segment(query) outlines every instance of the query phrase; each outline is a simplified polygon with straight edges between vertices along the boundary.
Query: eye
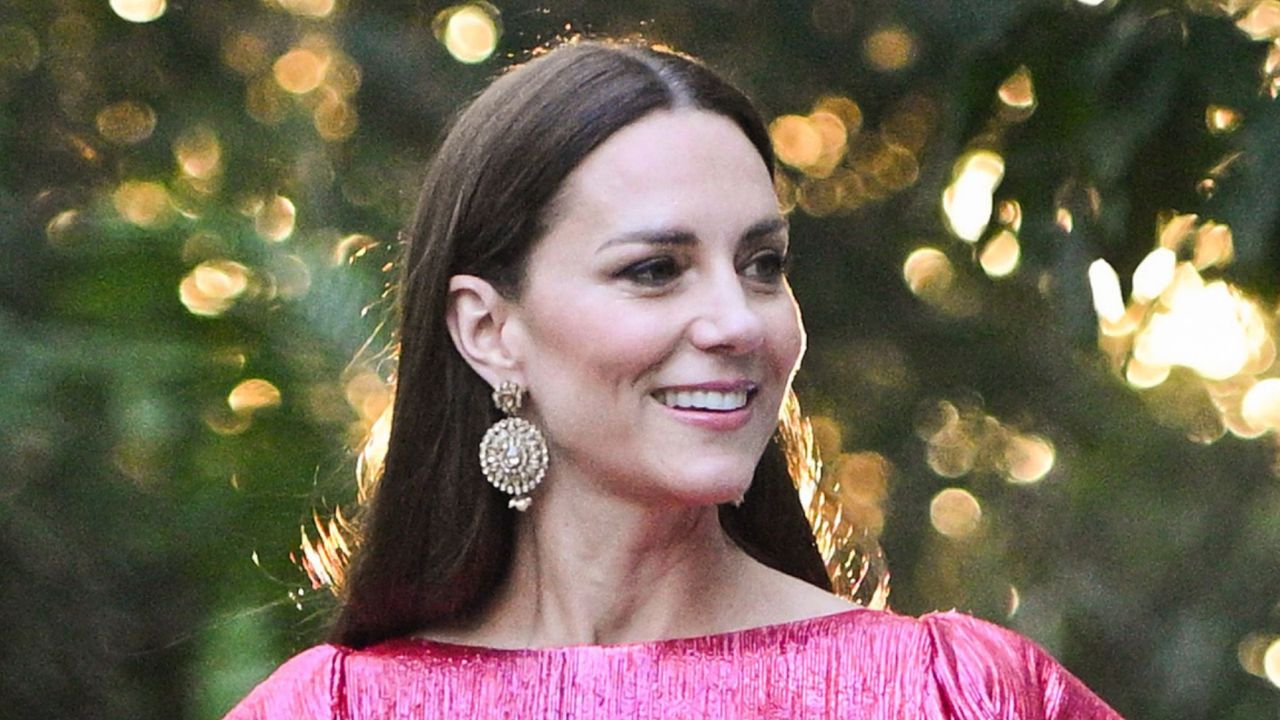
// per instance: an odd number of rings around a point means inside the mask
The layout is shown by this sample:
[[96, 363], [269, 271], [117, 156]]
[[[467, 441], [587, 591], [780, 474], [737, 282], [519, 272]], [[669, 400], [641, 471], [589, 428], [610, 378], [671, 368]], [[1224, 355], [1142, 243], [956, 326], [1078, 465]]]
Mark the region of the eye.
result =
[[783, 252], [773, 249], [768, 249], [753, 255], [747, 263], [742, 272], [747, 277], [769, 283], [776, 283], [785, 275], [789, 264], [789, 256]]
[[618, 272], [617, 276], [646, 287], [660, 287], [673, 281], [681, 274], [681, 266], [675, 258], [668, 256], [661, 256], [644, 260], [633, 264]]

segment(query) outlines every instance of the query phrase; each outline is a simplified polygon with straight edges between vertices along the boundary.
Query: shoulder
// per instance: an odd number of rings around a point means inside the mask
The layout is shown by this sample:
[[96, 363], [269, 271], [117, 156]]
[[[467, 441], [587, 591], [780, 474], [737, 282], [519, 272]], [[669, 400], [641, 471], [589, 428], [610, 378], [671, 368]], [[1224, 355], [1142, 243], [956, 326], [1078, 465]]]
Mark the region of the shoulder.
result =
[[340, 665], [348, 650], [338, 646], [326, 644], [310, 648], [289, 659], [249, 693], [223, 720], [272, 720], [286, 717], [295, 720], [312, 720], [335, 718], [335, 705], [340, 695], [342, 674]]
[[927, 614], [919, 619], [929, 635], [931, 670], [940, 693], [961, 718], [1031, 718], [1049, 720], [1120, 720], [1117, 714], [1037, 644], [1013, 631], [956, 611]]

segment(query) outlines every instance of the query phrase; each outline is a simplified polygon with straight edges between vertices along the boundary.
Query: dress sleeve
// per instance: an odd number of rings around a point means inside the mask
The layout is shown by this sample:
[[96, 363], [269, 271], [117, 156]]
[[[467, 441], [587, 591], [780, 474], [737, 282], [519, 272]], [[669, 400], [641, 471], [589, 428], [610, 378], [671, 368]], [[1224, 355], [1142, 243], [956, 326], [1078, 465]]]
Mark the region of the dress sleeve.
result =
[[954, 611], [927, 615], [921, 618], [928, 629], [933, 648], [933, 674], [943, 702], [956, 720], [1121, 720], [1120, 716], [1040, 647], [1024, 637], [1002, 627]]
[[342, 664], [346, 649], [331, 645], [320, 645], [304, 651], [285, 662], [226, 715], [224, 720], [340, 720], [339, 703], [342, 693]]

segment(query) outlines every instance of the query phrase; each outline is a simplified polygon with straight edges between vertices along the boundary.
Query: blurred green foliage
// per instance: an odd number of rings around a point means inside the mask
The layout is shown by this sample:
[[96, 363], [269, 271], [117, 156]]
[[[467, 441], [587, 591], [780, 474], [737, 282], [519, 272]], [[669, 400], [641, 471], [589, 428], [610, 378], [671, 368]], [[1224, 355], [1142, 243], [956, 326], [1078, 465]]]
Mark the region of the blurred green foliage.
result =
[[[1162, 212], [1196, 212], [1233, 228], [1235, 259], [1223, 275], [1273, 308], [1280, 289], [1280, 112], [1263, 76], [1272, 44], [1248, 38], [1235, 22], [1258, 3], [1120, 1], [1093, 7], [1065, 0], [872, 2], [846, 0], [500, 4], [502, 34], [495, 57], [473, 66], [456, 61], [431, 31], [443, 3], [346, 1], [319, 18], [326, 2], [217, 0], [173, 4], [151, 23], [126, 23], [107, 2], [14, 0], [0, 10], [0, 349], [0, 562], [0, 699], [14, 718], [216, 718], [281, 660], [318, 638], [328, 602], [292, 561], [302, 527], [355, 495], [350, 448], [367, 412], [347, 383], [362, 370], [385, 373], [387, 269], [426, 159], [451, 113], [505, 65], [566, 34], [641, 35], [696, 54], [746, 87], [771, 116], [808, 113], [824, 94], [856, 100], [867, 139], [877, 137], [902, 107], [926, 108], [930, 130], [911, 159], [918, 172], [898, 189], [873, 188], [843, 210], [794, 212], [795, 283], [812, 343], [797, 390], [846, 451], [874, 452], [891, 466], [881, 539], [893, 572], [892, 606], [908, 614], [956, 606], [1032, 635], [1128, 717], [1242, 719], [1274, 715], [1278, 688], [1247, 671], [1242, 639], [1280, 634], [1280, 486], [1274, 474], [1275, 437], [1190, 442], [1205, 405], [1181, 370], [1154, 391], [1127, 388], [1099, 351], [1086, 267], [1103, 256], [1126, 277], [1153, 246]], [[1020, 266], [1004, 280], [984, 275], [971, 246], [949, 236], [939, 203], [957, 157], [974, 146], [999, 151], [1006, 168], [995, 199], [1016, 199], [1022, 209]], [[1040, 483], [1015, 485], [990, 468], [940, 478], [918, 431], [938, 402], [1052, 441], [1055, 466]], [[920, 245], [942, 249], [967, 300], [962, 313], [913, 294], [902, 279], [903, 260]], [[930, 524], [930, 499], [947, 486], [964, 488], [982, 502], [981, 530], [965, 540], [943, 537]], [[296, 95], [280, 89], [278, 58], [301, 47], [330, 59], [328, 84]], [[1035, 112], [1003, 122], [996, 90], [1021, 66], [1035, 82]], [[201, 129], [217, 139], [217, 172], [179, 163]], [[268, 379], [280, 400], [258, 397], [236, 412], [227, 396], [248, 378]], [[178, 292], [203, 262], [206, 317], [190, 311]], [[1228, 106], [1244, 120], [1230, 133], [1206, 129], [1206, 107]], [[357, 232], [366, 251], [334, 258], [336, 245]], [[1215, 164], [1238, 152], [1208, 192], [1197, 192]], [[290, 199], [297, 217], [272, 216], [275, 196]], [[133, 196], [119, 188], [126, 180], [157, 184]]]

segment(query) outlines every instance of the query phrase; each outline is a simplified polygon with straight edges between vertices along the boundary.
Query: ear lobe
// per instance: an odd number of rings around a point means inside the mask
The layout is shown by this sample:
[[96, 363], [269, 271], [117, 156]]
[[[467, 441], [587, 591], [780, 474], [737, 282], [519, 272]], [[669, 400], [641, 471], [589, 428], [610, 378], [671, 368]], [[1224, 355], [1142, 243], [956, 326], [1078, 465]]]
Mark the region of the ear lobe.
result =
[[460, 355], [483, 378], [494, 388], [504, 380], [520, 380], [510, 375], [517, 363], [503, 340], [503, 326], [509, 318], [509, 302], [486, 280], [472, 275], [456, 275], [450, 278], [449, 294], [446, 313], [446, 322], [453, 342]]

